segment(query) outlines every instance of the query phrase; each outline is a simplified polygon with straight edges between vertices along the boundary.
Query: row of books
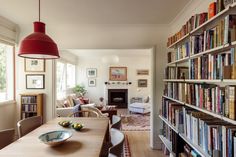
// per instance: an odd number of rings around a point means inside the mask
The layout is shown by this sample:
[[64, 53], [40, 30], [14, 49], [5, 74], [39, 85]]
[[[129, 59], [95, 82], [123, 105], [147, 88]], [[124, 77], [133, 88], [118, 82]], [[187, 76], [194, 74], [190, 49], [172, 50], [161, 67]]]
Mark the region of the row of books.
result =
[[231, 86], [233, 85], [222, 87], [216, 85], [202, 84], [178, 83], [170, 83], [170, 82], [165, 86], [164, 93], [167, 96], [188, 104], [199, 107], [199, 108], [204, 109], [231, 119], [236, 120], [236, 86]]
[[236, 126], [227, 123], [218, 119], [214, 119], [214, 118], [208, 115], [201, 112], [198, 112], [191, 109], [185, 108], [183, 108], [184, 122], [184, 132], [185, 136], [195, 144], [200, 146], [203, 150], [203, 151], [211, 156], [224, 157], [234, 157], [234, 153], [236, 152], [236, 144], [235, 146], [236, 138]]
[[189, 69], [188, 67], [180, 66], [169, 66], [164, 69], [165, 79], [188, 79], [189, 77]]
[[23, 96], [22, 95], [21, 100], [23, 104], [32, 103], [36, 103], [36, 99], [37, 100], [36, 96]]
[[190, 63], [191, 65], [190, 72], [190, 79], [210, 79], [208, 80], [217, 79], [235, 79], [236, 77], [236, 66], [235, 62], [236, 62], [235, 48], [232, 48], [228, 51], [217, 54], [213, 54], [203, 55], [202, 56], [197, 58], [191, 59]]
[[190, 50], [191, 46], [189, 41], [187, 41], [182, 45], [178, 46], [175, 50], [174, 54], [175, 54], [174, 60], [180, 60], [180, 59], [188, 57], [190, 54]]
[[232, 3], [234, 2], [230, 2], [222, 0], [217, 0], [214, 2], [210, 3], [208, 8], [208, 12], [204, 12], [197, 14], [196, 14], [189, 19], [186, 23], [187, 24], [183, 25], [180, 31], [174, 35], [168, 38], [167, 46], [169, 46], [177, 41], [190, 32], [204, 23], [209, 19], [213, 17], [220, 12], [226, 8], [224, 7], [226, 7]]
[[188, 108], [176, 103], [169, 100], [163, 99], [163, 109], [162, 114], [172, 125], [176, 127], [179, 133], [187, 137], [193, 144], [197, 145], [207, 154], [214, 157], [234, 157], [234, 153], [236, 152], [236, 126], [215, 118], [204, 113]]
[[37, 112], [37, 105], [36, 104], [32, 105], [33, 104], [28, 105], [30, 104], [24, 104], [26, 105], [22, 105], [22, 111], [25, 112]]

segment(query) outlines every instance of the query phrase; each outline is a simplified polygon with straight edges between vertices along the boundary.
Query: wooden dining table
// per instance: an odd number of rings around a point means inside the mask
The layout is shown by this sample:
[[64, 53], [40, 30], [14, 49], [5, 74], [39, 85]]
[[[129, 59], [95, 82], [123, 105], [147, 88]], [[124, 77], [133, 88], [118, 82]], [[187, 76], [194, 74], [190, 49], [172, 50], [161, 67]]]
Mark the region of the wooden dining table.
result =
[[[0, 150], [0, 157], [55, 157], [59, 156], [68, 157], [97, 157], [101, 156], [101, 151], [103, 147], [104, 139], [105, 141], [108, 134], [109, 126], [109, 118], [101, 118], [79, 117], [75, 118], [71, 117], [65, 117], [63, 118], [56, 118], [44, 124], [21, 138], [4, 148]], [[38, 139], [41, 134], [56, 130], [66, 130], [72, 132], [72, 137], [70, 138], [62, 144], [54, 147], [45, 144]], [[57, 124], [62, 120], [67, 120], [84, 124], [84, 128], [78, 132], [72, 128], [65, 128]]]

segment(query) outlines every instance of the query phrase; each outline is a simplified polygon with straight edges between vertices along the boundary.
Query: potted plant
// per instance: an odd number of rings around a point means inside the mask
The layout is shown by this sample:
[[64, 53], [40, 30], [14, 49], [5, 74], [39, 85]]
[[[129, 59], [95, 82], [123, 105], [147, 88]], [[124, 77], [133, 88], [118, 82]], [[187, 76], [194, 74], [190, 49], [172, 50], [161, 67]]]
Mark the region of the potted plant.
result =
[[80, 84], [76, 85], [73, 89], [73, 90], [76, 94], [78, 97], [83, 97], [86, 93], [87, 91], [83, 85], [78, 85]]

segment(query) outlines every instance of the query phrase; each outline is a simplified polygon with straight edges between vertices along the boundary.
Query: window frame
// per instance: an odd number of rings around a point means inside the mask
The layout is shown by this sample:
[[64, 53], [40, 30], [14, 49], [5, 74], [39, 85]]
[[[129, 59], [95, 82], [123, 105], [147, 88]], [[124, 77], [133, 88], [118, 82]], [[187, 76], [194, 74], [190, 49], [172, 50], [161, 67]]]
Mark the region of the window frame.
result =
[[11, 99], [0, 101], [0, 106], [4, 105], [13, 104], [11, 103], [16, 103], [16, 56], [15, 58], [16, 54], [14, 53], [16, 53], [15, 49], [16, 50], [15, 44], [4, 40], [0, 39], [0, 43], [3, 44], [5, 44], [13, 47], [12, 52], [13, 53], [12, 56], [12, 61], [13, 63], [12, 68], [13, 68], [12, 72], [13, 82], [12, 81], [13, 88], [12, 86], [13, 90], [12, 88], [13, 95], [12, 99]]
[[[65, 88], [66, 86], [65, 97], [66, 97], [68, 89], [69, 90], [73, 88], [68, 88], [67, 81], [67, 64], [70, 64], [75, 66], [75, 85], [76, 87], [77, 77], [77, 65], [71, 62], [61, 59], [60, 59], [56, 61], [56, 81], [58, 76], [57, 75], [57, 65], [59, 61], [60, 63], [64, 64], [65, 70]], [[56, 82], [56, 99], [64, 99], [62, 98], [58, 98], [58, 94], [57, 89], [58, 85], [57, 84], [57, 80]]]

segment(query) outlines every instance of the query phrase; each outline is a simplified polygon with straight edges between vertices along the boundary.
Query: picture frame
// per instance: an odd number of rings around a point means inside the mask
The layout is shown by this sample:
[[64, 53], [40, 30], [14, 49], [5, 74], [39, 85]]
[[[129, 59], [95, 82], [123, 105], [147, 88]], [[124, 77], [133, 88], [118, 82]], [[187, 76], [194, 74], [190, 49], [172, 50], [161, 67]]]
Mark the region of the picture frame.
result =
[[97, 69], [95, 68], [87, 68], [87, 76], [88, 78], [97, 77]]
[[127, 81], [127, 67], [110, 67], [109, 72], [109, 80], [112, 81]]
[[25, 58], [24, 61], [25, 68], [25, 72], [45, 72], [45, 60], [39, 59], [31, 59]]
[[96, 85], [96, 79], [89, 79], [88, 82], [88, 86], [91, 87], [95, 87]]
[[44, 89], [45, 87], [45, 75], [43, 74], [27, 74], [26, 77], [26, 89]]
[[149, 70], [147, 69], [138, 69], [137, 71], [137, 75], [149, 75]]
[[147, 87], [148, 80], [146, 79], [138, 79], [138, 87], [145, 87], [143, 88]]

